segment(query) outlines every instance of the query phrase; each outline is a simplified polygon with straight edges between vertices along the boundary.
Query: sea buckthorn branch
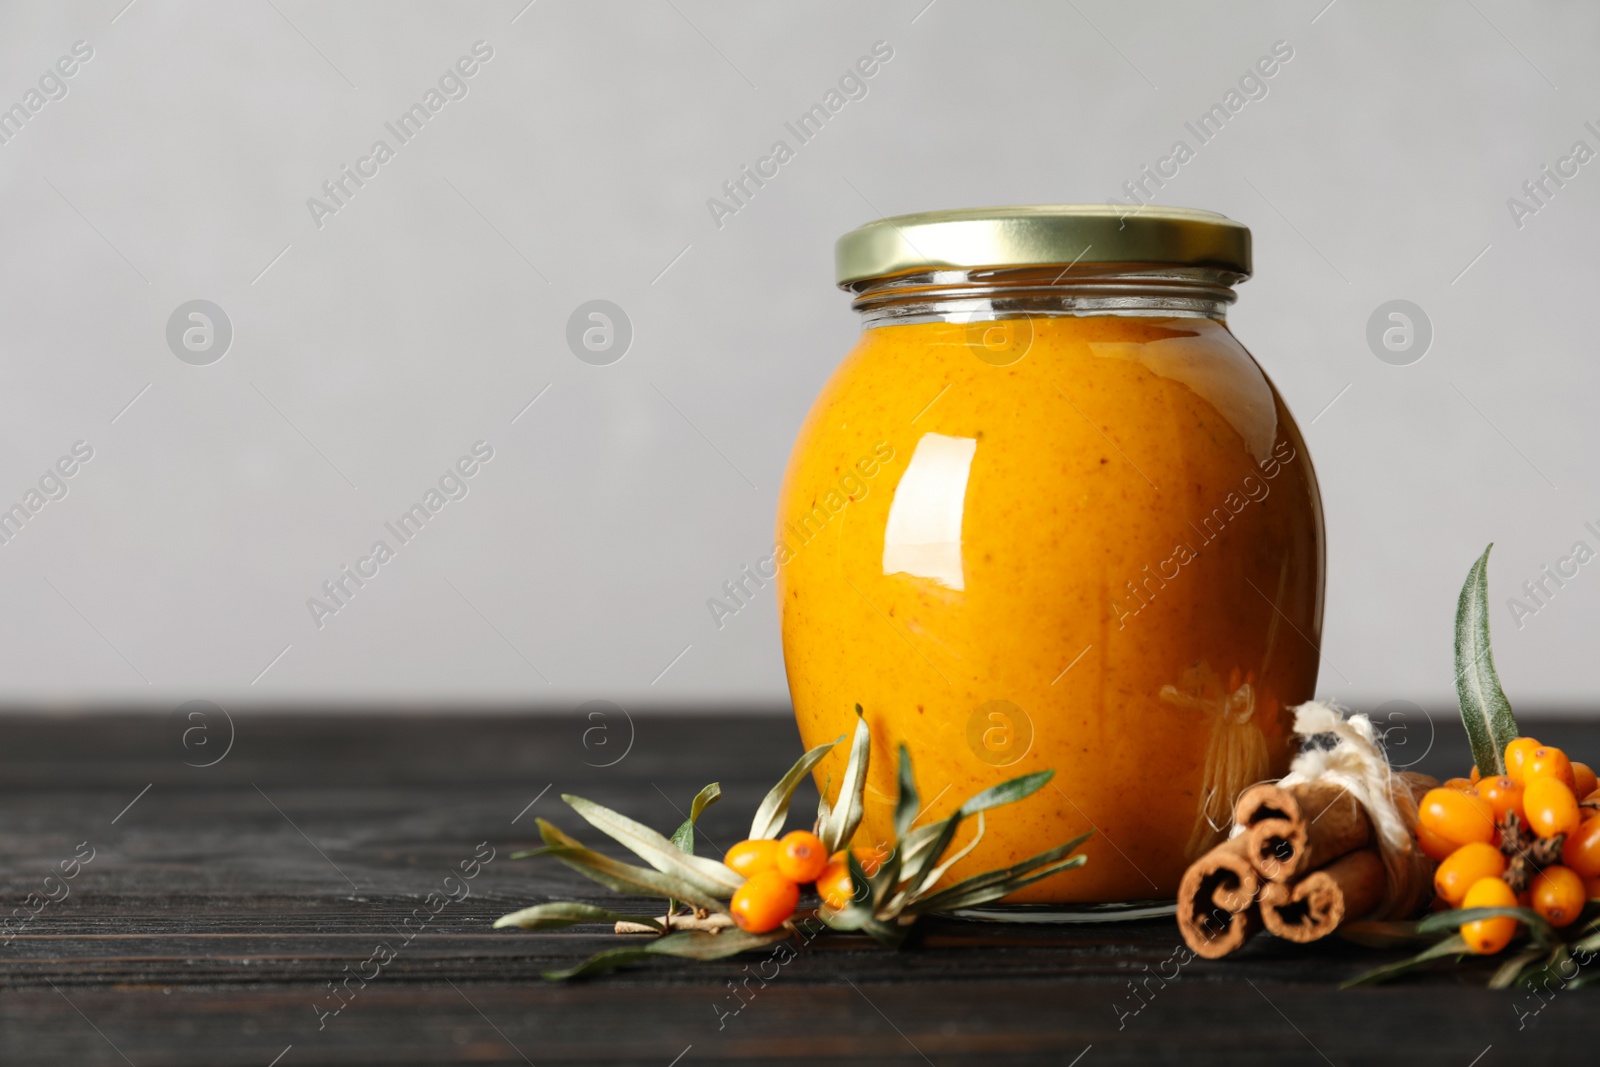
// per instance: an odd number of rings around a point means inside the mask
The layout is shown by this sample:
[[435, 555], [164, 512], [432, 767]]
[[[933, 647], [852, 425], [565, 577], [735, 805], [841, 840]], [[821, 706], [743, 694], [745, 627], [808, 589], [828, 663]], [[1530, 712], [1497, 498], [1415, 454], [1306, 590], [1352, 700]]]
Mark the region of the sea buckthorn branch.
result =
[[1345, 986], [1381, 982], [1444, 958], [1497, 954], [1516, 946], [1488, 980], [1489, 988], [1534, 988], [1555, 978], [1564, 989], [1587, 983], [1589, 976], [1564, 974], [1575, 957], [1589, 957], [1600, 948], [1600, 791], [1592, 768], [1520, 732], [1496, 674], [1488, 637], [1487, 548], [1471, 569], [1459, 597], [1456, 624], [1457, 688], [1463, 722], [1471, 742], [1475, 764], [1470, 778], [1453, 778], [1420, 799], [1416, 831], [1418, 846], [1439, 864], [1433, 880], [1437, 898], [1451, 907], [1413, 923], [1351, 923], [1345, 936], [1365, 944], [1391, 944], [1430, 939], [1433, 943], [1413, 957], [1357, 976]]
[[[721, 797], [720, 785], [712, 782], [695, 797], [688, 817], [670, 839], [638, 821], [582, 797], [563, 795], [563, 800], [587, 822], [630, 850], [649, 866], [626, 863], [594, 851], [543, 819], [536, 820], [544, 846], [512, 857], [550, 856], [617, 894], [666, 898], [666, 912], [659, 919], [569, 900], [540, 904], [503, 916], [493, 926], [536, 930], [557, 929], [577, 923], [610, 922], [617, 934], [655, 934], [654, 941], [603, 951], [571, 969], [545, 972], [546, 979], [559, 980], [595, 975], [658, 955], [712, 961], [797, 937], [796, 913], [802, 885], [812, 885], [823, 902], [815, 917], [836, 931], [862, 931], [888, 947], [900, 947], [916, 918], [928, 913], [966, 908], [997, 900], [1042, 879], [1081, 866], [1087, 857], [1071, 854], [1091, 835], [1085, 834], [1010, 867], [979, 874], [942, 889], [935, 888], [956, 863], [970, 853], [984, 834], [986, 811], [1023, 799], [1041, 788], [1055, 773], [1047, 770], [1003, 782], [972, 797], [946, 819], [914, 829], [919, 803], [909, 752], [901, 745], [893, 840], [875, 848], [847, 847], [861, 825], [871, 736], [860, 705], [856, 705], [857, 720], [839, 795], [830, 807], [825, 786], [813, 830], [782, 832], [795, 789], [844, 736], [806, 752], [763, 799], [753, 819], [750, 837], [730, 848], [721, 862], [695, 855], [695, 822], [704, 810]], [[971, 840], [947, 857], [961, 823], [975, 816], [979, 822]]]

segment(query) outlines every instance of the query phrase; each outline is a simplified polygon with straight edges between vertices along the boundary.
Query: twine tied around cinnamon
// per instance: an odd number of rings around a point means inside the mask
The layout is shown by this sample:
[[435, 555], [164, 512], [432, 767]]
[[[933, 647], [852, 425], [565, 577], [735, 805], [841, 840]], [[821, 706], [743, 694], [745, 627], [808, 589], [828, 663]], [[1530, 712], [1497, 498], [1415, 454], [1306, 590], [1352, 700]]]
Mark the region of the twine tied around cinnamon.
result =
[[[1412, 914], [1431, 893], [1433, 863], [1415, 844], [1414, 834], [1418, 797], [1433, 780], [1392, 770], [1379, 735], [1364, 712], [1348, 716], [1336, 706], [1309, 701], [1295, 708], [1294, 732], [1307, 743], [1325, 735], [1332, 738], [1332, 745], [1308, 744], [1292, 763], [1290, 773], [1278, 782], [1278, 788], [1287, 790], [1299, 785], [1334, 786], [1355, 801], [1370, 822], [1374, 846], [1387, 874], [1386, 893], [1370, 915], [1352, 918], [1392, 919]], [[1237, 836], [1250, 828], [1237, 823], [1229, 836]], [[1328, 856], [1311, 863], [1316, 867], [1336, 857]], [[1303, 872], [1311, 868], [1303, 863], [1295, 866]]]

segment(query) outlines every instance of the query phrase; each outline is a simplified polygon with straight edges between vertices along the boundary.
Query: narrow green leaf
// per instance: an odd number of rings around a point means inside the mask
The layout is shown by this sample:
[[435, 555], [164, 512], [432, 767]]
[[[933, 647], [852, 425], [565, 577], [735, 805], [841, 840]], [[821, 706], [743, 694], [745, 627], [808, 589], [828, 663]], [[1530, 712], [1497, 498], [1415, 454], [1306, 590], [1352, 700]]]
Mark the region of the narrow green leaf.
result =
[[653, 927], [658, 931], [665, 932], [664, 928], [657, 919], [620, 913], [601, 907], [574, 902], [553, 902], [527, 908], [502, 916], [493, 924], [493, 928], [518, 927], [529, 930], [556, 929], [580, 922], [634, 922]]
[[908, 865], [914, 861], [929, 847], [939, 835], [943, 824], [943, 820], [913, 829], [899, 840], [896, 851]]
[[846, 865], [851, 877], [851, 902], [844, 911], [849, 915], [861, 918], [856, 929], [873, 918], [877, 908], [884, 900], [894, 881], [893, 875], [885, 875], [890, 862], [886, 862], [872, 877], [867, 876], [853, 849], [846, 849]]
[[768, 793], [759, 806], [752, 822], [749, 840], [774, 839], [779, 836], [785, 821], [793, 794], [806, 775], [838, 744], [844, 739], [842, 734], [836, 741], [817, 746], [803, 755]]
[[872, 917], [860, 929], [886, 948], [900, 949], [911, 929], [909, 925], [881, 921]]
[[560, 981], [603, 974], [628, 963], [649, 959], [652, 954], [647, 948], [642, 946], [620, 948], [604, 951], [569, 969], [546, 971], [541, 976], [550, 981]]
[[1052, 779], [1056, 772], [1052, 769], [1021, 776], [998, 784], [983, 791], [966, 801], [959, 810], [963, 817], [1021, 800], [1035, 792]]
[[785, 940], [793, 936], [793, 932], [785, 927], [774, 931], [758, 934], [735, 929], [726, 929], [715, 933], [702, 931], [681, 931], [652, 942], [646, 948], [653, 954], [700, 960], [713, 960], [723, 958]]
[[537, 857], [551, 854], [549, 847], [540, 847], [538, 848], [516, 852], [511, 854], [509, 858], [516, 859]]
[[694, 826], [702, 812], [721, 797], [720, 783], [714, 782], [703, 788], [692, 801], [688, 818], [674, 833], [671, 838], [672, 843], [678, 846], [681, 851], [693, 855], [695, 850]]
[[818, 918], [832, 929], [842, 932], [858, 932], [872, 916], [870, 910], [863, 906], [851, 906], [837, 912], [825, 908], [818, 911]]
[[1511, 987], [1529, 964], [1544, 957], [1547, 953], [1542, 949], [1533, 949], [1516, 954], [1505, 961], [1494, 973], [1487, 985], [1488, 989], [1505, 989]]
[[703, 895], [730, 895], [742, 885], [744, 880], [739, 874], [718, 861], [686, 854], [671, 841], [654, 830], [606, 807], [578, 796], [564, 794], [562, 799], [587, 821], [628, 848], [662, 873], [672, 875], [696, 886]]
[[704, 811], [719, 800], [722, 794], [720, 783], [714, 782], [709, 784], [700, 791], [692, 801], [689, 822], [695, 822]]
[[538, 825], [547, 846], [541, 853], [553, 856], [573, 870], [619, 893], [662, 897], [681, 900], [717, 911], [727, 911], [727, 902], [715, 894], [706, 892], [696, 883], [652, 869], [630, 865], [591, 850], [543, 819], [537, 819]]
[[654, 956], [669, 956], [702, 960], [715, 960], [775, 943], [793, 936], [789, 929], [782, 929], [766, 934], [752, 934], [737, 930], [727, 930], [716, 933], [693, 931], [675, 933], [637, 947], [632, 946], [605, 951], [570, 969], [544, 972], [543, 977], [556, 981], [602, 974], [629, 963], [642, 961]]
[[[1024, 860], [1010, 867], [987, 872], [971, 877], [915, 903], [919, 912], [949, 910], [958, 907], [973, 906], [969, 903], [950, 903], [962, 896], [1014, 881], [1024, 877], [1039, 869], [1054, 865], [1076, 850], [1091, 836], [1092, 832], [1083, 834], [1069, 841]], [[1015, 890], [1008, 889], [991, 899], [995, 899]], [[1086, 862], [1086, 857], [1074, 857], [1081, 863]]]
[[944, 912], [973, 907], [994, 901], [1062, 872], [1083, 866], [1088, 861], [1086, 856], [1076, 855], [1039, 869], [1030, 874], [979, 887], [947, 897], [942, 893], [907, 907], [906, 913], [920, 915], [937, 911]]
[[[871, 876], [861, 875], [870, 889], [868, 896], [873, 908], [877, 909], [890, 900], [900, 882], [901, 862], [899, 849], [892, 850]], [[851, 868], [853, 872], [860, 866], [852, 850], [850, 854], [851, 863], [857, 864]], [[851, 877], [858, 877], [853, 873]]]
[[1339, 988], [1344, 989], [1379, 983], [1421, 967], [1434, 960], [1449, 956], [1462, 956], [1471, 952], [1460, 934], [1455, 934], [1436, 943], [1414, 956], [1402, 961], [1372, 969], [1342, 983]]
[[911, 757], [907, 747], [902, 743], [899, 747], [899, 771], [898, 792], [894, 818], [894, 823], [897, 840], [903, 838], [909, 831], [920, 810], [918, 793], [915, 783]]
[[1487, 564], [1492, 542], [1471, 568], [1459, 596], [1455, 626], [1456, 686], [1460, 711], [1479, 773], [1485, 778], [1505, 774], [1504, 749], [1520, 734], [1511, 707], [1503, 691], [1494, 665], [1490, 639], [1487, 579]]
[[954, 814], [928, 828], [935, 832], [930, 843], [919, 849], [915, 859], [908, 859], [903, 866], [903, 883], [909, 887], [923, 887], [927, 882], [927, 877], [949, 846], [963, 817], [960, 809]]
[[[1582, 967], [1574, 964], [1567, 945], [1557, 942], [1545, 958], [1513, 975], [1515, 982], [1525, 988], [1549, 990], [1552, 985], [1559, 989], [1569, 987], [1569, 978], [1578, 976]], [[1541, 951], [1534, 955], [1543, 955]]]
[[1537, 939], [1545, 943], [1553, 942], [1556, 938], [1554, 929], [1547, 920], [1529, 907], [1481, 907], [1438, 912], [1424, 918], [1417, 923], [1418, 932], [1425, 934], [1457, 930], [1462, 924], [1493, 918], [1507, 917], [1514, 918], [1528, 926]]
[[870, 759], [870, 732], [858, 703], [856, 710], [858, 717], [841, 789], [828, 821], [819, 834], [826, 851], [830, 854], [848, 845], [863, 816], [863, 796]]
[[920, 884], [905, 887], [909, 898], [914, 898], [934, 886], [953, 866], [972, 852], [982, 840], [986, 830], [986, 815], [980, 811], [977, 816], [978, 822], [974, 833], [969, 842], [929, 871]]

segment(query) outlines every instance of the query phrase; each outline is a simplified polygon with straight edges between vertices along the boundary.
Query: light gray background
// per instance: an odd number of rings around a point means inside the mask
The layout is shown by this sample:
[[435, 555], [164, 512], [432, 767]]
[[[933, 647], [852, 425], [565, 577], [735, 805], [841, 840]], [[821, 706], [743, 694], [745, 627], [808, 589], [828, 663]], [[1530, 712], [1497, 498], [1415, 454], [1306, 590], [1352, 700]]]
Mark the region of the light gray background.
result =
[[[798, 423], [858, 328], [831, 276], [833, 239], [881, 213], [1006, 203], [1103, 201], [1159, 157], [1279, 39], [1295, 57], [1159, 195], [1159, 203], [1214, 208], [1254, 228], [1257, 267], [1230, 319], [1297, 412], [1322, 481], [1330, 551], [1322, 694], [1362, 702], [1451, 703], [1450, 621], [1464, 572], [1490, 539], [1498, 663], [1514, 702], [1588, 712], [1600, 687], [1600, 562], [1591, 563], [1519, 630], [1503, 600], [1600, 522], [1594, 305], [1600, 161], [1590, 163], [1519, 230], [1505, 202], [1581, 138], [1600, 150], [1600, 8], [1585, 4], [1333, 2], [1281, 4], [709, 3], [704, 0], [445, 4], [105, 1], [0, 8], [0, 105], [10, 106], [80, 38], [95, 55], [0, 153], [0, 504], [16, 501], [76, 439], [91, 443], [95, 458], [0, 553], [0, 702], [397, 700], [782, 704], [786, 695], [774, 606], [765, 598], [715, 629], [704, 601], [767, 550], [780, 475]], [[305, 603], [480, 438], [497, 453], [456, 502], [319, 631]], [[305, 201], [372, 142], [479, 39], [495, 56], [338, 214], [315, 226]], [[738, 215], [714, 226], [707, 203], [880, 40], [894, 58]], [[564, 342], [572, 309], [597, 297], [624, 307], [636, 333], [625, 359], [604, 368], [579, 362]], [[1380, 363], [1364, 341], [1369, 314], [1391, 298], [1419, 303], [1436, 331], [1427, 357], [1406, 368]], [[219, 303], [236, 331], [225, 359], [201, 368], [177, 360], [164, 341], [168, 315], [191, 298]]]

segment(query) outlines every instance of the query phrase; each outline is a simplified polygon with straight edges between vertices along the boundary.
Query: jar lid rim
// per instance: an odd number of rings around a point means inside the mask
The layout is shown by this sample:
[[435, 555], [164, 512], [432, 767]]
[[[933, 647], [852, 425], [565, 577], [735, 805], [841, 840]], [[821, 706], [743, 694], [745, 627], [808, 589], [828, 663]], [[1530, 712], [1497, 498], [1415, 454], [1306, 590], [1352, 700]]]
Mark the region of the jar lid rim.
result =
[[931, 211], [881, 218], [848, 232], [835, 243], [836, 281], [842, 287], [868, 279], [924, 270], [1090, 263], [1123, 263], [1213, 267], [1248, 277], [1252, 272], [1250, 228], [1216, 212], [1193, 208], [1080, 204], [1052, 204]]

